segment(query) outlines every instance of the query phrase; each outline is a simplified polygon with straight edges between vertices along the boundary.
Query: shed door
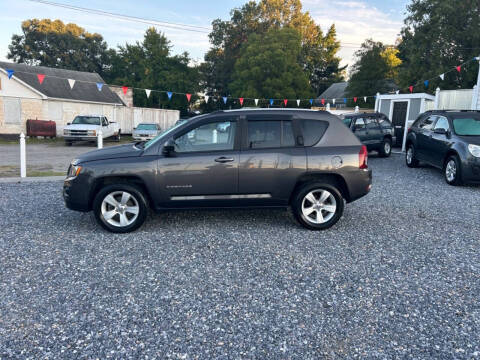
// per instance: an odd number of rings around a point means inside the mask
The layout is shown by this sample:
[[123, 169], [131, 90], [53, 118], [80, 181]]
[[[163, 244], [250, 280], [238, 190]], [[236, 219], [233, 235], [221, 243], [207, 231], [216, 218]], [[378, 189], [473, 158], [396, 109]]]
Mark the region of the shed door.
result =
[[393, 123], [396, 139], [396, 144], [397, 146], [402, 144], [403, 140], [404, 129], [407, 115], [408, 101], [403, 101], [401, 102], [394, 102], [393, 104], [392, 125]]

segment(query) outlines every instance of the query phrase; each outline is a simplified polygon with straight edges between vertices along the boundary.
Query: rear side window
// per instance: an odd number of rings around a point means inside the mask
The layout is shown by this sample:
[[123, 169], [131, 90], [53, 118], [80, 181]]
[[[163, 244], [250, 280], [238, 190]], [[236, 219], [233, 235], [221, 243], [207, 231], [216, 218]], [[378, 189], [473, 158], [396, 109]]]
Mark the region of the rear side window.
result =
[[301, 120], [301, 126], [304, 142], [304, 146], [312, 146], [318, 143], [323, 136], [328, 126], [328, 122], [319, 120], [309, 120], [303, 119], [305, 120]]
[[292, 123], [291, 121], [263, 121], [257, 120], [255, 121], [248, 121], [247, 138], [248, 144], [248, 148], [252, 149], [267, 148], [290, 147], [295, 146], [295, 141]]

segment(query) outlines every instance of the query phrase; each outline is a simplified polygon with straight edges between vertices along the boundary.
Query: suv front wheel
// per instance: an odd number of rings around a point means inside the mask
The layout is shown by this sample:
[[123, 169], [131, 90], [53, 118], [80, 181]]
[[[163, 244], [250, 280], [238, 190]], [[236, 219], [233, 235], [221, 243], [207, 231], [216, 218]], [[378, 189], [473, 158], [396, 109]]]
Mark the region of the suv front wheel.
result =
[[381, 157], [389, 157], [391, 154], [392, 147], [392, 143], [391, 139], [387, 138], [384, 138], [380, 148], [379, 153]]
[[462, 185], [461, 172], [461, 167], [459, 158], [455, 155], [451, 155], [446, 161], [444, 167], [444, 173], [446, 182], [450, 185], [452, 185], [457, 186]]
[[132, 184], [112, 184], [104, 187], [99, 191], [94, 200], [93, 205], [93, 209], [96, 220], [102, 227], [109, 231], [116, 233], [125, 233], [133, 231], [140, 227], [145, 221], [147, 214], [147, 203], [144, 195], [141, 189]]
[[322, 230], [327, 229], [334, 225], [342, 216], [344, 207], [344, 200], [341, 194], [336, 187], [327, 183], [316, 182], [309, 183], [300, 188], [297, 192], [292, 202], [292, 210], [298, 222], [305, 227], [312, 230]]
[[413, 168], [418, 166], [419, 165], [419, 161], [416, 158], [416, 153], [414, 145], [410, 143], [409, 145], [408, 143], [406, 154], [406, 165], [409, 167]]

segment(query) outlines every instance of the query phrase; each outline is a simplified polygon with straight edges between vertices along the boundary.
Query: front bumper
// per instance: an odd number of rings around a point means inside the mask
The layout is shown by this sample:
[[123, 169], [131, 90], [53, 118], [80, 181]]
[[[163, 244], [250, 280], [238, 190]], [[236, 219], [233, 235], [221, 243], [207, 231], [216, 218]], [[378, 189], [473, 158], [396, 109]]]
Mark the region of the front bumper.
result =
[[91, 210], [89, 199], [90, 199], [89, 192], [89, 186], [86, 182], [83, 175], [81, 174], [74, 178], [67, 178], [64, 180], [64, 184], [62, 193], [66, 207], [72, 210], [84, 212], [87, 212]]
[[134, 140], [143, 141], [150, 140], [156, 137], [156, 135], [137, 135], [133, 134], [132, 137]]
[[95, 141], [97, 140], [97, 136], [64, 136], [64, 140], [67, 141], [71, 142], [76, 141]]
[[461, 165], [462, 169], [462, 180], [467, 183], [480, 183], [480, 158], [469, 155], [462, 163]]

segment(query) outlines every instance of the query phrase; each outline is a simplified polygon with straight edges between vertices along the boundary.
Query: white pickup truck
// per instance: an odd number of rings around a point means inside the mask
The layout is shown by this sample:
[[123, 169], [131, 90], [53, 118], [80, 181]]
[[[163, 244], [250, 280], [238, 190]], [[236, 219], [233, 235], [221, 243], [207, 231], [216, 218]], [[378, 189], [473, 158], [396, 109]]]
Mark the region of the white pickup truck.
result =
[[101, 129], [103, 139], [113, 137], [116, 141], [120, 141], [121, 131], [117, 122], [109, 122], [105, 116], [101, 115], [80, 115], [75, 117], [72, 123], [68, 123], [64, 128], [64, 138], [66, 146], [71, 146], [73, 141], [97, 141], [99, 133]]

